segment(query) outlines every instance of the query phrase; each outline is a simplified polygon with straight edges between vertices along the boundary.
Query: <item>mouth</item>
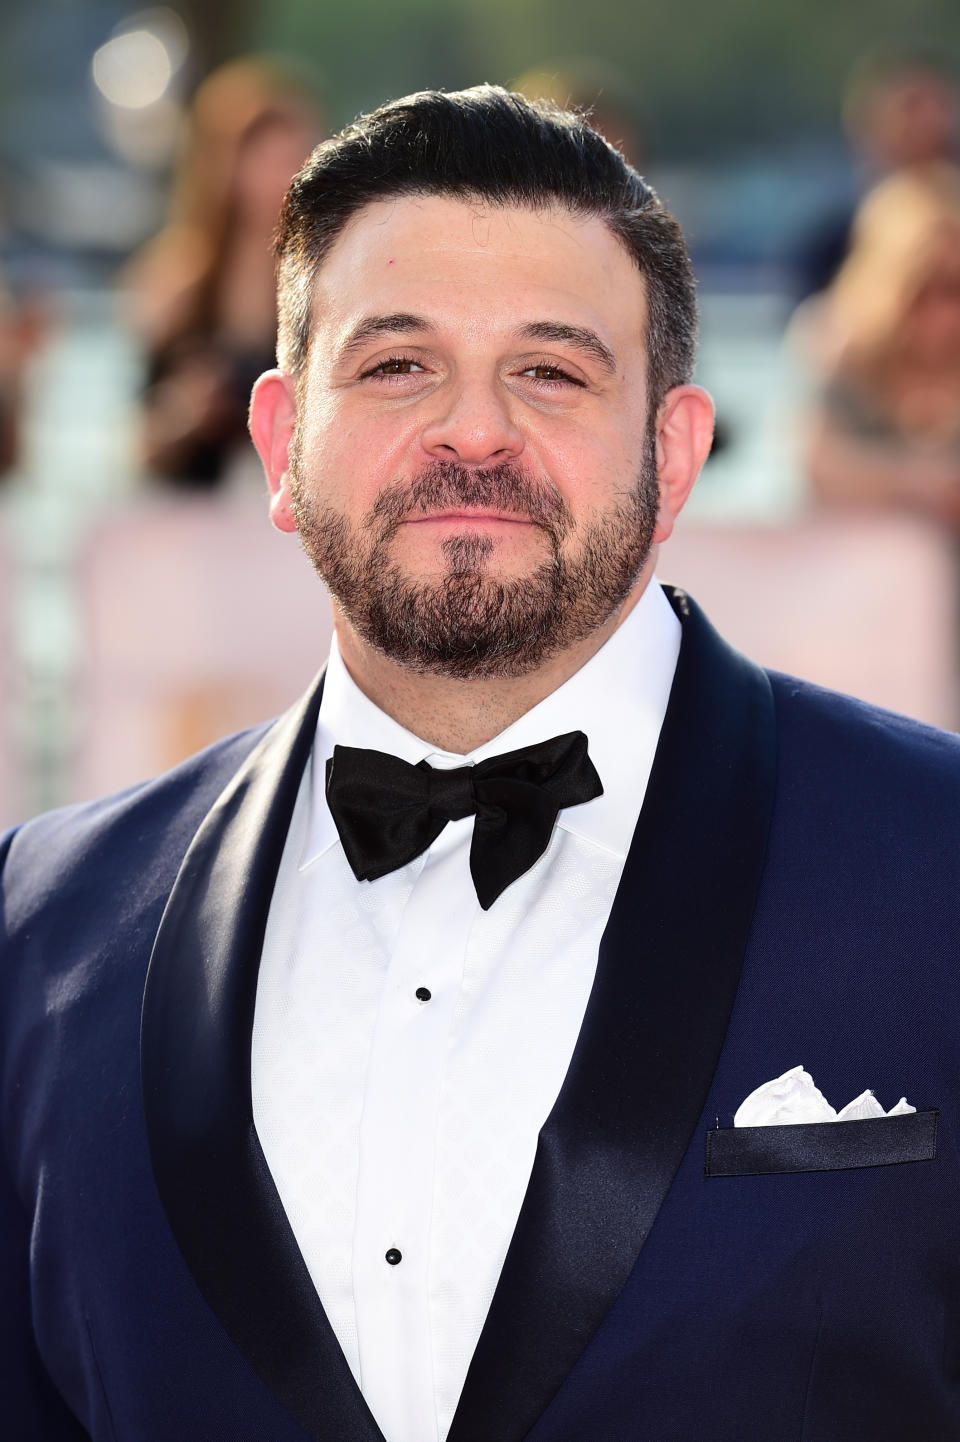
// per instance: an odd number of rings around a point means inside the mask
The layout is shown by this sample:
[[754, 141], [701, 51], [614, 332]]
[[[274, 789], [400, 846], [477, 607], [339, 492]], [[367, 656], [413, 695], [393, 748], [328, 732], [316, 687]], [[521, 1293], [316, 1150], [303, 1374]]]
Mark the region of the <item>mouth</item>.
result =
[[453, 509], [431, 512], [406, 518], [405, 524], [421, 525], [425, 524], [487, 526], [519, 525], [530, 526], [535, 524], [529, 517], [518, 513], [494, 509], [475, 507], [462, 507]]

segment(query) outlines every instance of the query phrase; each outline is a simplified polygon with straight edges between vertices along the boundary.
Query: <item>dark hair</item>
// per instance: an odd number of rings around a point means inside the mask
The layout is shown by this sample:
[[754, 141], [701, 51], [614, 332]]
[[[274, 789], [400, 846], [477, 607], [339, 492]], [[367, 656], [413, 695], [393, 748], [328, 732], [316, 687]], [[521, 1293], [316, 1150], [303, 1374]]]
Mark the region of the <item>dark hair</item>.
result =
[[657, 405], [668, 389], [691, 379], [696, 345], [695, 283], [681, 229], [652, 190], [615, 148], [591, 127], [583, 115], [484, 84], [461, 92], [425, 91], [394, 101], [363, 117], [317, 147], [290, 186], [281, 213], [275, 245], [278, 260], [279, 364], [292, 375], [301, 374], [309, 351], [312, 292], [319, 267], [349, 220], [368, 203], [400, 195], [433, 194], [480, 198], [493, 205], [562, 206], [575, 214], [601, 218], [635, 261], [647, 284], [649, 387], [652, 405]]

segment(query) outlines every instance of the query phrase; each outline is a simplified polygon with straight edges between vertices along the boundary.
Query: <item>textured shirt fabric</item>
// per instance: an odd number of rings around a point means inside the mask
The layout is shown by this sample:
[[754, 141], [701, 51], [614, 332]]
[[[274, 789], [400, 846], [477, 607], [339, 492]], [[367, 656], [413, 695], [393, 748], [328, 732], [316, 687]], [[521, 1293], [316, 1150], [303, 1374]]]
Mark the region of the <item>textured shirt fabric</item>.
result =
[[[300, 1250], [352, 1372], [388, 1442], [444, 1442], [497, 1283], [532, 1168], [538, 1133], [560, 1090], [579, 1033], [607, 923], [648, 779], [679, 652], [680, 625], [655, 582], [604, 646], [570, 679], [493, 740], [465, 756], [438, 751], [381, 712], [352, 681], [333, 642], [311, 761], [304, 774], [272, 900], [258, 981], [252, 1052], [253, 1110], [258, 1136]], [[605, 794], [561, 812], [546, 853], [485, 912], [479, 907], [468, 868], [473, 817], [450, 823], [424, 855], [375, 882], [357, 882], [345, 858], [324, 794], [325, 763], [335, 744], [368, 747], [438, 767], [464, 766], [577, 729], [585, 731]]]

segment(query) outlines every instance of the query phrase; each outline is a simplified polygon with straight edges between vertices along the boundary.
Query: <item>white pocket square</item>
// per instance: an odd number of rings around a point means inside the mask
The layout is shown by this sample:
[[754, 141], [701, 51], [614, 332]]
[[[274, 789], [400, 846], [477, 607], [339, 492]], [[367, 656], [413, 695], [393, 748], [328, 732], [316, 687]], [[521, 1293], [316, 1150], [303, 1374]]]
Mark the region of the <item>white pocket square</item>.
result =
[[765, 1083], [753, 1091], [741, 1104], [734, 1117], [734, 1127], [751, 1127], [868, 1119], [912, 1113], [917, 1110], [903, 1098], [887, 1113], [868, 1089], [838, 1111], [833, 1108], [816, 1086], [811, 1075], [801, 1066], [796, 1066], [779, 1077]]

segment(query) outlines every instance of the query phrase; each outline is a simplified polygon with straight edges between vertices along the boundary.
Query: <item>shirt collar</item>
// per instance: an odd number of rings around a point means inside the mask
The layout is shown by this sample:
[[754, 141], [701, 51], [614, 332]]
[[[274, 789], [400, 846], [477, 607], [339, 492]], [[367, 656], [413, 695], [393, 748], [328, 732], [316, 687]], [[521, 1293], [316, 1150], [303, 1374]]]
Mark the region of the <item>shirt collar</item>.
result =
[[557, 825], [625, 858], [649, 777], [679, 653], [681, 627], [659, 585], [652, 580], [624, 621], [591, 659], [560, 686], [493, 739], [464, 756], [441, 751], [400, 725], [365, 696], [347, 671], [333, 636], [314, 744], [309, 813], [300, 869], [307, 867], [339, 839], [324, 796], [326, 762], [337, 743], [387, 752], [415, 764], [424, 759], [443, 769], [480, 761], [575, 730], [586, 732], [590, 756], [604, 786], [603, 796], [561, 812]]

